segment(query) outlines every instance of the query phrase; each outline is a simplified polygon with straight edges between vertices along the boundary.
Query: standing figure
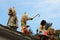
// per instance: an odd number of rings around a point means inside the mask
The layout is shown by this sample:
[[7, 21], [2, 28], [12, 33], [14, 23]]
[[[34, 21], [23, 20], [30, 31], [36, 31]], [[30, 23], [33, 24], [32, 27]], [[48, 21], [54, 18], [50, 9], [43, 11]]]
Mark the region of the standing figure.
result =
[[8, 27], [16, 30], [18, 27], [18, 22], [16, 14], [16, 11], [14, 7], [10, 8], [9, 7], [8, 13], [9, 17], [7, 25]]
[[44, 20], [42, 20], [40, 24], [40, 40], [48, 40], [48, 34], [47, 30], [45, 30], [46, 21]]
[[22, 33], [25, 33], [30, 34], [29, 30], [26, 28], [30, 27], [26, 25], [27, 21], [29, 20], [33, 20], [33, 18], [28, 18], [28, 15], [26, 13], [26, 12], [22, 15], [21, 22]]

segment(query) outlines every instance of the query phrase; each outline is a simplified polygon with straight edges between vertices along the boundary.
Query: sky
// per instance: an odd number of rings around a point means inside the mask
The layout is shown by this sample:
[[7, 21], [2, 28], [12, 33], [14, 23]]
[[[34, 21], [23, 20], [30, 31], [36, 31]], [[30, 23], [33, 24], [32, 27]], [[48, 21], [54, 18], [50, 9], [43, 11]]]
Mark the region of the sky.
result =
[[8, 17], [9, 19], [8, 13], [8, 9], [11, 7], [15, 7], [17, 14], [18, 20], [18, 24], [19, 28], [16, 30], [20, 32], [21, 30], [21, 21], [20, 23], [21, 19], [21, 17], [25, 11], [26, 13], [27, 11], [28, 17], [33, 17], [37, 14], [40, 14], [40, 17], [37, 17], [32, 20], [28, 21], [27, 20], [27, 25], [30, 25], [30, 27], [34, 34], [35, 32], [36, 34], [36, 29], [39, 29], [40, 24], [41, 20], [46, 20], [48, 22], [53, 23], [52, 28], [57, 29], [55, 30], [59, 30], [60, 28], [60, 0], [0, 0], [0, 24], [7, 26], [5, 25], [7, 25]]

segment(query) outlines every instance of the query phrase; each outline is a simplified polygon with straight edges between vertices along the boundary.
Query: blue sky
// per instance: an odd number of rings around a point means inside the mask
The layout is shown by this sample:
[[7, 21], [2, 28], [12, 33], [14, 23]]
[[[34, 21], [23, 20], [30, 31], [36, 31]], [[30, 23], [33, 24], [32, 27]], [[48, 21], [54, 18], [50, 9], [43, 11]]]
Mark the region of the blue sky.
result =
[[19, 28], [16, 30], [21, 31], [21, 25], [20, 27], [21, 22], [20, 24], [21, 17], [24, 12], [28, 12], [26, 13], [30, 16], [28, 17], [33, 17], [37, 14], [39, 13], [40, 15], [40, 17], [37, 17], [31, 21], [27, 21], [27, 24], [31, 26], [30, 27], [35, 34], [37, 27], [38, 29], [41, 21], [42, 20], [44, 19], [48, 22], [52, 22], [53, 23], [52, 27], [55, 29], [60, 29], [59, 25], [60, 27], [60, 0], [0, 0], [0, 24], [6, 25], [9, 17], [8, 14], [8, 10], [9, 8], [14, 6], [16, 9], [18, 20], [18, 24]]

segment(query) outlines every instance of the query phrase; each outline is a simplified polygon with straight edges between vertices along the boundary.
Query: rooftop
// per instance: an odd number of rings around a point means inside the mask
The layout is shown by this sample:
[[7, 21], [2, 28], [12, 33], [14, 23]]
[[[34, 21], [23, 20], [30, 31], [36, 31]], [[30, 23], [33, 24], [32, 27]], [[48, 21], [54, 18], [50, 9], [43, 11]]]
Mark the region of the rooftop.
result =
[[36, 39], [31, 36], [28, 36], [23, 33], [17, 31], [13, 29], [9, 28], [6, 26], [4, 26], [0, 24], [0, 40], [1, 38], [1, 37], [6, 39], [7, 40], [34, 40]]

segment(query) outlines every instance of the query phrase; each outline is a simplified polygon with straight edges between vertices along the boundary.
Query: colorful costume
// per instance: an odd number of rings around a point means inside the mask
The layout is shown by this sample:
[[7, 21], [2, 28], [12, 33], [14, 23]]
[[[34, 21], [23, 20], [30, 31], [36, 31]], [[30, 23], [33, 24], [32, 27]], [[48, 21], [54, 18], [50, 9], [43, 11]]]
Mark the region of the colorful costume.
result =
[[22, 16], [21, 20], [21, 24], [22, 32], [25, 33], [25, 32], [29, 33], [29, 29], [28, 31], [26, 23], [28, 20], [32, 20], [32, 18], [28, 18], [28, 14], [27, 16], [26, 11]]
[[14, 8], [10, 8], [8, 12], [9, 18], [7, 25], [7, 26], [16, 30], [18, 27], [18, 22], [15, 9]]
[[46, 21], [44, 20], [42, 20], [40, 24], [40, 33], [43, 35], [47, 35], [47, 31], [45, 29]]

